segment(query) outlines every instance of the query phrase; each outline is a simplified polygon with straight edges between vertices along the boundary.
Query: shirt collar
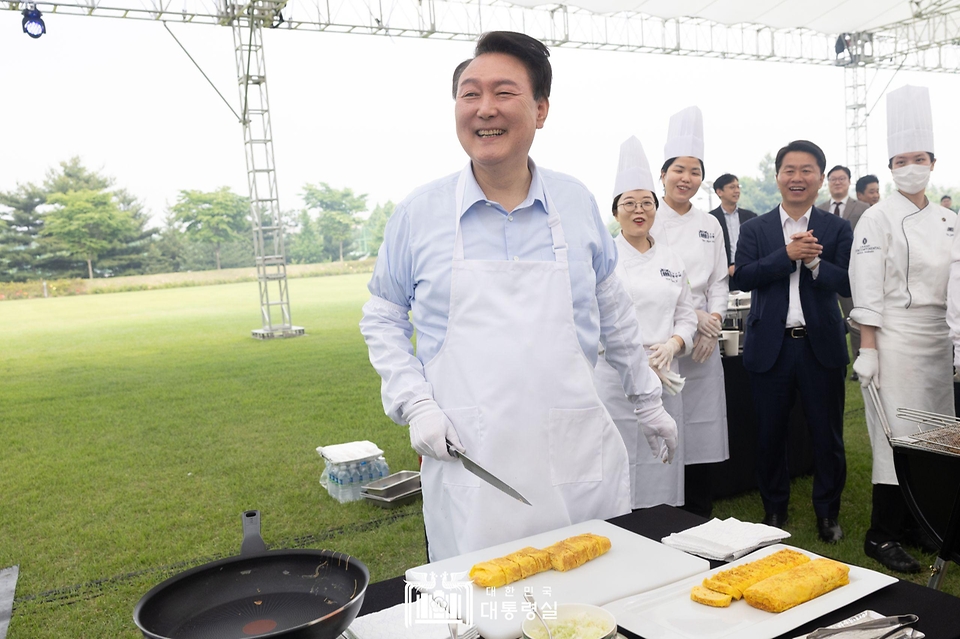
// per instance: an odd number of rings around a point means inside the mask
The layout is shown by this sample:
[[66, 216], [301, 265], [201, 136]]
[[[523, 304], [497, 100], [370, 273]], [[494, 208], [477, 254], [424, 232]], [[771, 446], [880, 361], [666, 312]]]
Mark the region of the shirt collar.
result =
[[732, 211], [728, 211], [724, 208], [722, 204], [720, 206], [721, 211], [725, 214], [725, 215], [730, 216], [735, 214], [738, 213], [739, 208], [735, 206], [733, 210]]
[[[787, 213], [781, 204], [779, 208], [781, 222], [781, 226], [784, 227], [788, 220], [793, 221], [793, 219]], [[812, 206], [796, 221], [798, 222], [806, 218], [807, 225], [809, 223], [810, 215], [812, 210]]]
[[[538, 200], [541, 204], [542, 212], [547, 213], [546, 199], [542, 177], [537, 166], [532, 159], [528, 158], [528, 166], [532, 174], [531, 183], [526, 197], [516, 209], [523, 209], [531, 206]], [[459, 213], [460, 217], [475, 204], [488, 201], [479, 185], [471, 168], [467, 173], [464, 191], [463, 208]]]

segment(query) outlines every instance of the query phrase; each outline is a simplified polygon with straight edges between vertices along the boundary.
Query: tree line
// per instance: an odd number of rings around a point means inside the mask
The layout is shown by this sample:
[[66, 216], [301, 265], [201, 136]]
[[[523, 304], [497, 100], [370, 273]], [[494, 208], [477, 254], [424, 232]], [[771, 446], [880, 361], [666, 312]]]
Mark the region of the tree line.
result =
[[[0, 281], [105, 277], [254, 266], [254, 258], [249, 199], [223, 187], [214, 191], [182, 190], [159, 226], [153, 226], [143, 204], [126, 189], [116, 187], [114, 179], [84, 166], [77, 156], [49, 169], [41, 183], [18, 184], [10, 191], [0, 191]], [[303, 210], [283, 212], [288, 263], [313, 263], [375, 256], [383, 238], [383, 229], [395, 206], [390, 200], [368, 212], [367, 195], [354, 193], [350, 188], [336, 189], [323, 182], [304, 185], [301, 195], [305, 205]]]

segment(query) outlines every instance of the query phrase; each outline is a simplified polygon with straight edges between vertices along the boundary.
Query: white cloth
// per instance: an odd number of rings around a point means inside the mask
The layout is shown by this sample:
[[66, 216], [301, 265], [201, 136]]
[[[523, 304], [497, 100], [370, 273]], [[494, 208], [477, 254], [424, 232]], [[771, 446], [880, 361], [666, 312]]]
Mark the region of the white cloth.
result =
[[[661, 201], [651, 234], [660, 243], [679, 255], [685, 266], [695, 308], [724, 316], [728, 305], [728, 267], [722, 232], [719, 221], [711, 215], [693, 207], [682, 216]], [[678, 373], [687, 379], [681, 395], [683, 399], [684, 459], [686, 464], [711, 463], [729, 458], [724, 381], [719, 345], [716, 345], [710, 357], [702, 364], [685, 357], [678, 362]]]
[[[630, 511], [629, 461], [624, 444], [593, 386], [593, 367], [580, 348], [576, 333], [567, 245], [559, 214], [549, 191], [545, 193], [556, 261], [477, 260], [464, 258], [464, 228], [457, 223], [452, 267], [450, 316], [445, 342], [440, 352], [423, 369], [437, 401], [455, 426], [465, 448], [478, 463], [524, 495], [532, 505], [525, 505], [483, 482], [460, 465], [424, 458], [422, 466], [423, 508], [431, 562], [591, 519], [607, 519]], [[464, 195], [469, 165], [457, 181], [457, 210]], [[647, 365], [646, 374], [660, 384]]]
[[613, 193], [614, 198], [628, 191], [637, 190], [646, 190], [654, 192], [655, 186], [648, 160], [641, 143], [634, 135], [621, 144], [618, 170]]
[[743, 522], [731, 517], [724, 520], [715, 518], [705, 523], [662, 538], [662, 543], [674, 548], [714, 560], [733, 561], [760, 547], [779, 542], [791, 536], [787, 531], [759, 523]]
[[668, 127], [667, 140], [664, 147], [664, 158], [669, 159], [684, 156], [694, 157], [704, 161], [703, 117], [699, 107], [691, 106], [680, 111], [671, 116]]
[[[675, 334], [681, 336], [685, 343], [684, 352], [689, 354], [696, 329], [696, 319], [683, 262], [675, 252], [654, 239], [652, 247], [644, 253], [637, 251], [621, 234], [615, 240], [619, 256], [616, 273], [632, 301], [647, 352], [652, 345], [667, 341]], [[597, 361], [595, 381], [598, 393], [614, 421], [627, 448], [630, 466], [632, 508], [643, 508], [663, 504], [678, 506], [684, 503], [683, 413], [681, 396], [662, 395], [664, 409], [678, 423], [678, 447], [671, 464], [665, 464], [652, 455], [645, 439], [641, 436], [633, 405], [625, 395], [617, 373], [602, 356]], [[674, 359], [671, 369], [677, 371], [679, 359]]]
[[[452, 254], [458, 217], [462, 217], [465, 256], [469, 259], [537, 261], [555, 261], [543, 192], [551, 190], [567, 239], [575, 322], [579, 344], [592, 367], [596, 360], [598, 340], [607, 340], [607, 359], [616, 364], [631, 395], [657, 402], [661, 386], [647, 374], [647, 362], [632, 346], [630, 331], [637, 328], [631, 305], [614, 275], [616, 251], [593, 198], [583, 184], [568, 176], [537, 167], [531, 162], [532, 180], [527, 198], [511, 212], [486, 199], [471, 171], [468, 176], [462, 208], [457, 208], [455, 194], [458, 175], [452, 175], [418, 189], [400, 204], [390, 219], [370, 283], [371, 298], [364, 307], [360, 327], [368, 347], [371, 362], [382, 378], [381, 394], [386, 414], [397, 423], [404, 424], [403, 410], [417, 401], [434, 397], [431, 387], [424, 379], [423, 366], [431, 361], [444, 343], [449, 315]], [[416, 325], [416, 355], [410, 341]]]
[[735, 263], [736, 247], [739, 239], [740, 227], [739, 207], [734, 208], [733, 212], [728, 212], [721, 206], [721, 210], [723, 213], [728, 232], [730, 245], [730, 264]]
[[886, 106], [887, 116], [888, 159], [900, 154], [922, 151], [934, 153], [934, 144], [931, 102], [928, 88], [907, 85], [888, 93]]
[[[800, 327], [806, 324], [801, 304], [799, 288], [801, 260], [795, 260], [796, 267], [789, 277], [789, 303], [785, 327]], [[809, 210], [797, 220], [793, 220], [786, 212], [781, 205], [779, 209], [785, 245], [792, 243], [791, 236], [797, 233], [802, 233], [807, 230], [811, 211]]]
[[[450, 635], [448, 622], [431, 623], [429, 615], [424, 619], [418, 619], [418, 607], [422, 598], [416, 602], [400, 604], [377, 612], [357, 617], [343, 635], [348, 639], [449, 639]], [[479, 630], [475, 625], [467, 626], [462, 623], [458, 623], [458, 638], [463, 639], [476, 639], [479, 635]], [[430, 606], [435, 607], [434, 615], [438, 617], [443, 614], [439, 607], [431, 603]], [[406, 625], [409, 618], [411, 625]]]
[[951, 252], [951, 259], [948, 290], [948, 300], [946, 317], [950, 330], [950, 335], [954, 345], [954, 366], [960, 371], [960, 233], [955, 232]]
[[[916, 432], [915, 424], [896, 418], [896, 408], [905, 407], [954, 415], [952, 367], [949, 333], [946, 321], [947, 285], [956, 213], [932, 203], [920, 210], [899, 193], [894, 193], [866, 211], [856, 227], [850, 266], [850, 278], [854, 304], [851, 318], [858, 323], [875, 326], [879, 365], [880, 395], [894, 437]], [[898, 484], [892, 454], [874, 407], [864, 390], [866, 417], [873, 450], [873, 484]]]

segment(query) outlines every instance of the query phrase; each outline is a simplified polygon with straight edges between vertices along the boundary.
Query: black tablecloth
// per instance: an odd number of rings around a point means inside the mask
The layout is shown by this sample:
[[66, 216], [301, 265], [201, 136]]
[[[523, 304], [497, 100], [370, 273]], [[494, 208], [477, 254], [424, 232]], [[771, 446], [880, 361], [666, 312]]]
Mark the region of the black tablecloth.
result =
[[[755, 464], [756, 455], [757, 429], [749, 374], [743, 367], [742, 356], [722, 358], [726, 396], [730, 459], [713, 465], [711, 469], [715, 499], [729, 497], [757, 488]], [[813, 470], [813, 457], [811, 443], [798, 397], [789, 417], [788, 462], [791, 477], [811, 474]]]
[[[960, 639], [960, 599], [949, 595], [908, 582], [899, 581], [838, 610], [823, 616], [788, 633], [772, 639], [789, 639], [821, 627], [835, 623], [868, 609], [887, 615], [916, 614], [920, 618], [915, 627], [925, 633], [928, 639]], [[614, 524], [651, 539], [658, 540], [671, 533], [680, 531], [704, 522], [703, 518], [669, 506], [659, 506], [654, 508], [641, 510], [610, 520]], [[362, 615], [388, 608], [404, 601], [404, 581], [402, 576], [372, 584], [368, 587], [360, 613]], [[624, 635], [630, 639], [637, 639], [637, 635], [624, 631]], [[711, 562], [711, 566], [718, 566], [721, 562]]]

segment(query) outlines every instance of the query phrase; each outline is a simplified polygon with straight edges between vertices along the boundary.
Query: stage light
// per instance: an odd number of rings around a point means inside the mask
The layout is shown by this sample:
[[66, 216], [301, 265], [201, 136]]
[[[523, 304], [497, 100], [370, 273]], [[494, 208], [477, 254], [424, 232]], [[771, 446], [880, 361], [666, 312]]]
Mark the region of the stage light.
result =
[[23, 31], [32, 38], [36, 39], [42, 36], [45, 32], [45, 25], [43, 21], [41, 12], [35, 8], [35, 4], [31, 3], [27, 3], [25, 8], [22, 13], [23, 17], [22, 23]]

